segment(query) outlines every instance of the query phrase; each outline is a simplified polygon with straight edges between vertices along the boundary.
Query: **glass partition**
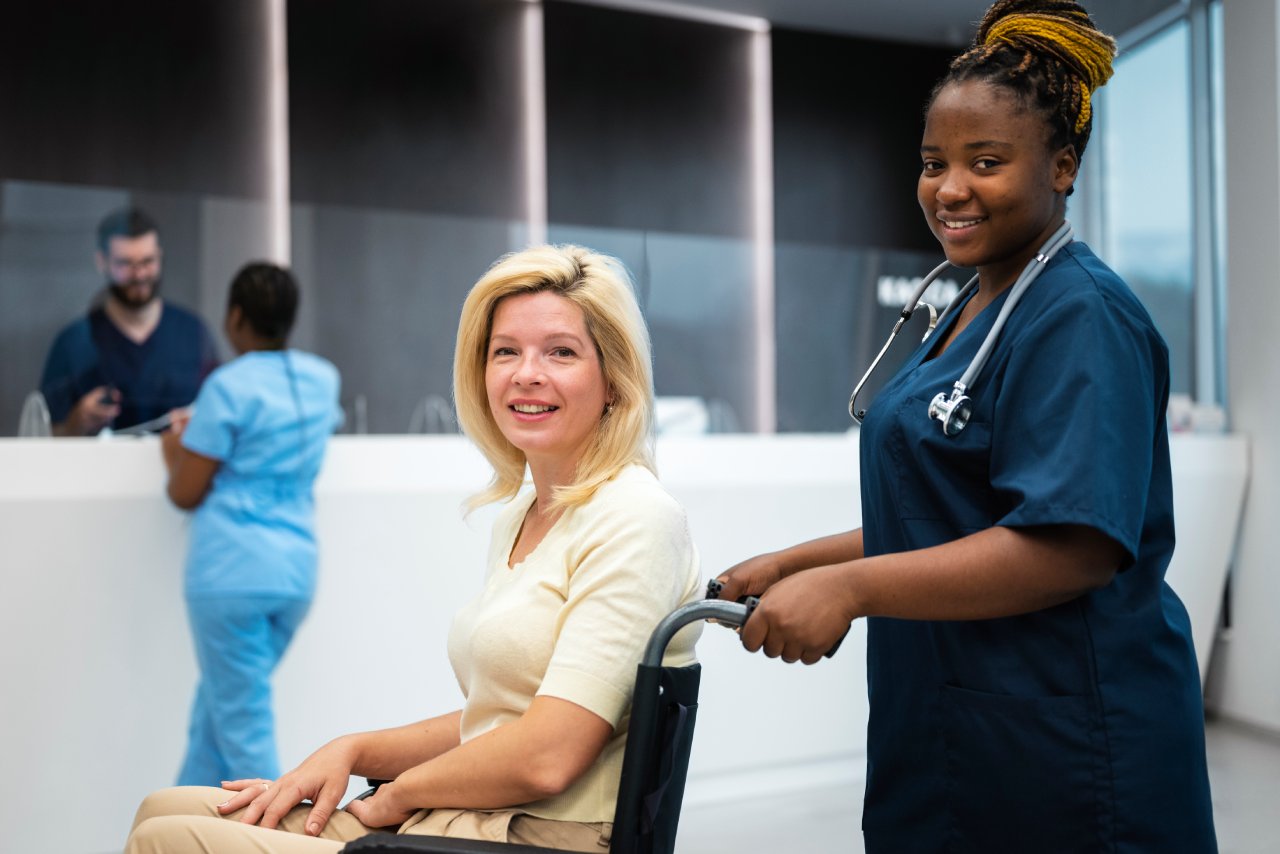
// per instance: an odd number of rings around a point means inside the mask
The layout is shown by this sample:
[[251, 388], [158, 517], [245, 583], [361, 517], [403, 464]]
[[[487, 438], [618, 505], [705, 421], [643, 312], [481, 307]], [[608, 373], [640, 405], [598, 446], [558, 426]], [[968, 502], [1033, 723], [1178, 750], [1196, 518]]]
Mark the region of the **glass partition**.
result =
[[526, 227], [523, 222], [422, 212], [294, 203], [292, 217], [294, 270], [305, 289], [304, 307], [294, 339], [296, 346], [324, 355], [342, 370], [342, 403], [347, 415], [345, 431], [360, 433], [454, 432], [451, 397], [452, 365], [458, 315], [468, 289], [499, 255], [526, 244]]
[[[701, 413], [702, 429], [709, 432], [749, 432], [756, 394], [753, 371], [755, 313], [749, 290], [753, 279], [753, 247], [746, 239], [560, 225], [553, 225], [549, 232], [550, 241], [582, 244], [619, 258], [631, 272], [652, 339], [656, 394], [661, 398], [693, 398], [688, 403]], [[659, 429], [676, 428], [688, 420], [686, 408], [672, 409], [674, 421], [663, 416], [668, 406], [659, 404]]]
[[222, 359], [231, 355], [220, 333], [229, 283], [235, 271], [249, 259], [267, 257], [270, 252], [268, 203], [258, 200], [209, 195], [7, 180], [0, 185], [0, 435], [15, 435], [24, 398], [39, 386], [47, 355], [58, 331], [83, 315], [103, 298], [104, 279], [95, 268], [95, 233], [99, 220], [109, 212], [130, 204], [146, 210], [159, 223], [163, 253], [160, 292], [165, 301], [199, 314], [214, 335]]
[[[779, 282], [786, 282], [786, 297], [778, 299], [778, 374], [785, 379], [778, 388], [778, 430], [790, 432], [841, 432], [855, 426], [848, 410], [851, 393], [884, 344], [920, 279], [944, 259], [941, 253], [796, 243], [779, 244], [777, 254]], [[927, 329], [928, 312], [921, 309], [906, 324], [858, 396], [858, 409], [870, 409], [879, 391], [917, 347]], [[922, 298], [941, 312], [973, 272], [956, 268], [940, 276]]]
[[272, 245], [265, 211], [271, 176], [268, 117], [270, 17], [267, 4], [254, 0], [123, 0], [111, 3], [68, 0], [53, 4], [9, 4], [0, 31], [0, 183], [0, 436], [14, 436], [23, 400], [39, 383], [47, 351], [60, 328], [84, 315], [105, 284], [94, 265], [95, 229], [102, 215], [127, 203], [144, 207], [159, 224], [164, 253], [161, 271], [163, 297], [199, 312], [215, 330], [220, 326], [226, 284], [235, 268], [249, 258], [267, 255]]

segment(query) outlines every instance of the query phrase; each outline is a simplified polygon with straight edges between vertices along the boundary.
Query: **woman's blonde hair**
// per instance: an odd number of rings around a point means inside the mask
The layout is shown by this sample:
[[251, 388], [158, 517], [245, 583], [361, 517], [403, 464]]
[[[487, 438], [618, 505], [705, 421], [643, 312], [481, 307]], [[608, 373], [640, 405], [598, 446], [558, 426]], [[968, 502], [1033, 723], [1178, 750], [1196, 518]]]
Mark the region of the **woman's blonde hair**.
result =
[[569, 300], [583, 311], [586, 329], [597, 350], [610, 405], [602, 415], [596, 435], [578, 463], [573, 483], [557, 486], [553, 505], [568, 508], [587, 502], [597, 489], [630, 463], [637, 463], [655, 471], [653, 452], [654, 397], [649, 336], [626, 270], [615, 258], [573, 245], [544, 245], [503, 256], [476, 282], [465, 300], [460, 317], [455, 354], [453, 391], [459, 424], [492, 465], [495, 472], [488, 488], [467, 500], [468, 509], [515, 496], [523, 483], [526, 461], [523, 452], [510, 443], [500, 431], [489, 408], [485, 377], [494, 314], [499, 301], [514, 295], [550, 292]]

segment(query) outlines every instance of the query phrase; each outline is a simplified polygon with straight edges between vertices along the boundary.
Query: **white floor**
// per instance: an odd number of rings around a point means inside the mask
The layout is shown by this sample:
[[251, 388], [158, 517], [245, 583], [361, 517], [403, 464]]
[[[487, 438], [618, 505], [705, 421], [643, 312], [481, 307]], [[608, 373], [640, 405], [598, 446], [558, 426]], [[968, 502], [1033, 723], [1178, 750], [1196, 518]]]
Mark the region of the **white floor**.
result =
[[1280, 789], [1280, 737], [1247, 729], [1224, 722], [1214, 722], [1207, 727], [1208, 757], [1218, 841], [1222, 854], [1274, 854], [1280, 850], [1280, 811], [1277, 806]]
[[[810, 854], [858, 854], [863, 851], [860, 829], [862, 787], [861, 782], [775, 798], [690, 807], [681, 817], [678, 847], [681, 854], [781, 854], [789, 851]], [[1207, 728], [1208, 754], [1217, 832], [1221, 854], [1277, 854], [1280, 846], [1280, 737], [1263, 735], [1227, 722], [1212, 722]]]

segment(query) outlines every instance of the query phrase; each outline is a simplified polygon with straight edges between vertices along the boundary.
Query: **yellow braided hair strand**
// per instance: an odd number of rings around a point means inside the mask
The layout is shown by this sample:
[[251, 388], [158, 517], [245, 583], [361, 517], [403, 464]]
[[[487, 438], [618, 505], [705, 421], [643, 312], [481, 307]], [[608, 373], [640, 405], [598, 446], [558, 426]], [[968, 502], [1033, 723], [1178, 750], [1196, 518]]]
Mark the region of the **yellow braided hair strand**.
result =
[[1086, 127], [1091, 117], [1091, 93], [1109, 80], [1113, 73], [1112, 62], [1117, 53], [1114, 40], [1093, 27], [1087, 15], [1082, 12], [1065, 12], [1059, 15], [1028, 12], [1012, 14], [994, 21], [986, 31], [982, 46], [987, 52], [1001, 44], [1006, 44], [1016, 49], [1041, 51], [1051, 54], [1066, 66], [1077, 78], [1078, 107], [1074, 130], [1078, 134]]

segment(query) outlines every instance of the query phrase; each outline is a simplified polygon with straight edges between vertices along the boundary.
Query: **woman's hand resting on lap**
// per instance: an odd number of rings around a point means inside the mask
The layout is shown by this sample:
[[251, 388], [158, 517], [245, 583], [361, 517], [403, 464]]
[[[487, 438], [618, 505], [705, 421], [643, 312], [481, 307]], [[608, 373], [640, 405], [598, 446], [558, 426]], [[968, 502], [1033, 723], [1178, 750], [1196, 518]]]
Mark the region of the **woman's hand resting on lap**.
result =
[[354, 762], [349, 747], [340, 739], [321, 747], [299, 766], [275, 781], [252, 779], [223, 782], [223, 788], [237, 793], [217, 808], [224, 815], [245, 808], [239, 821], [274, 829], [288, 812], [304, 800], [311, 800], [313, 807], [307, 819], [305, 832], [314, 837], [322, 831], [346, 791]]

